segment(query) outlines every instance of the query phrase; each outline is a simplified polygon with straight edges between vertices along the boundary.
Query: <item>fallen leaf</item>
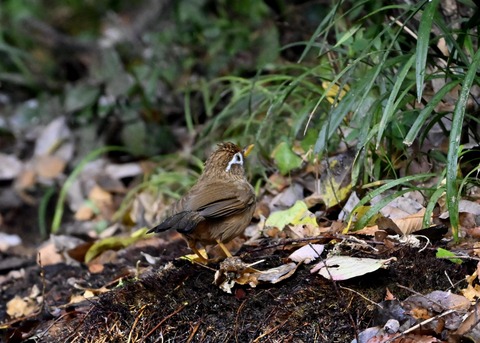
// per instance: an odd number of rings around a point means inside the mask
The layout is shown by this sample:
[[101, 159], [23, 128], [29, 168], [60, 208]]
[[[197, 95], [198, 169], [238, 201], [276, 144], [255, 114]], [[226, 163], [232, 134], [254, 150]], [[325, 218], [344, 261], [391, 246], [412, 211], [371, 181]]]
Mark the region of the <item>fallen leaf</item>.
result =
[[22, 242], [21, 238], [17, 235], [15, 234], [9, 234], [1, 232], [0, 233], [0, 252], [4, 252], [5, 251], [9, 248], [15, 246], [20, 245]]
[[291, 171], [295, 169], [300, 167], [302, 163], [302, 158], [295, 154], [292, 150], [287, 144], [286, 142], [282, 142], [273, 150], [271, 155], [279, 169], [281, 174], [286, 175]]
[[291, 276], [296, 270], [299, 264], [292, 263], [288, 263], [277, 267], [273, 268], [259, 272], [258, 276], [256, 275], [259, 281], [268, 282], [274, 284], [284, 280]]
[[[392, 218], [381, 217], [377, 219], [378, 228], [382, 230], [386, 230], [388, 228], [393, 229], [397, 234], [404, 235], [408, 235], [420, 230], [423, 228], [423, 218], [425, 213], [425, 209], [421, 209], [419, 212], [406, 216], [408, 217], [392, 219]], [[388, 227], [389, 223], [391, 226], [393, 222], [393, 226]]]
[[56, 156], [46, 155], [38, 156], [34, 158], [32, 167], [36, 174], [40, 177], [47, 179], [54, 179], [61, 175], [64, 170], [66, 166], [66, 162], [62, 159]]
[[290, 224], [297, 225], [303, 225], [308, 224], [317, 225], [316, 219], [314, 214], [309, 211], [306, 204], [302, 201], [297, 201], [291, 208], [283, 211], [278, 211], [271, 214], [265, 223], [266, 227], [276, 227], [282, 230], [285, 226]]
[[[458, 209], [459, 213], [470, 213], [475, 215], [478, 216], [480, 215], [480, 204], [477, 203], [469, 200], [465, 200], [463, 199], [459, 201], [459, 207]], [[445, 219], [449, 218], [449, 213], [450, 212], [446, 211], [439, 216], [440, 219]]]
[[17, 295], [14, 298], [7, 302], [7, 307], [6, 311], [8, 315], [12, 318], [18, 318], [22, 317], [27, 316], [37, 311], [39, 308], [38, 304], [31, 299], [27, 298], [23, 298]]
[[448, 258], [452, 262], [458, 264], [462, 264], [462, 260], [457, 258], [449, 258], [449, 257], [456, 257], [456, 255], [454, 253], [442, 248], [437, 248], [436, 258]]
[[237, 284], [243, 285], [247, 284], [251, 287], [256, 287], [261, 282], [267, 282], [273, 284], [277, 283], [293, 275], [297, 268], [300, 264], [293, 263], [288, 263], [275, 268], [262, 271], [252, 268], [256, 264], [263, 262], [263, 260], [252, 264], [246, 264], [238, 257], [230, 257], [221, 262], [219, 269], [215, 272], [214, 282], [219, 288], [228, 293], [232, 294], [232, 288]]
[[54, 155], [67, 162], [72, 159], [74, 151], [73, 136], [70, 129], [67, 125], [65, 117], [58, 117], [50, 122], [49, 124], [42, 129], [36, 141], [34, 151], [34, 156]]
[[15, 178], [21, 171], [23, 167], [23, 163], [16, 157], [12, 155], [8, 155], [0, 152], [0, 166], [2, 166], [0, 169], [0, 180], [10, 180]]
[[128, 246], [143, 238], [145, 236], [148, 229], [144, 228], [136, 231], [129, 236], [118, 236], [105, 238], [96, 242], [90, 247], [85, 256], [85, 262], [87, 263], [97, 256], [103, 252], [107, 250], [118, 250]]
[[306, 264], [308, 264], [316, 259], [321, 255], [324, 250], [324, 245], [318, 244], [308, 244], [298, 249], [289, 256], [289, 259], [293, 261], [298, 263], [302, 262]]
[[387, 268], [389, 263], [392, 261], [397, 261], [395, 257], [383, 260], [382, 259], [360, 258], [345, 256], [334, 256], [329, 258], [328, 258], [314, 266], [310, 272], [313, 273], [319, 272], [318, 273], [328, 279], [339, 281], [349, 279], [375, 271], [381, 268]]

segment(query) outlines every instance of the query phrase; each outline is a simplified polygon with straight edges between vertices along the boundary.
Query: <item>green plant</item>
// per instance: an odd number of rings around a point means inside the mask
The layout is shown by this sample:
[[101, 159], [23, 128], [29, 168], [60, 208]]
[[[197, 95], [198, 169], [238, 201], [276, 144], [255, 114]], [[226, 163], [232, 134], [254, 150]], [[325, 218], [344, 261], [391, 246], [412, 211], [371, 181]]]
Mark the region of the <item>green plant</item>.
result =
[[[364, 0], [359, 2], [341, 1], [336, 3], [325, 16], [308, 42], [297, 63], [274, 65], [261, 71], [253, 78], [224, 77], [211, 84], [209, 106], [223, 100], [218, 94], [229, 94], [229, 100], [217, 117], [205, 128], [205, 135], [219, 130], [246, 136], [255, 131], [257, 141], [272, 148], [287, 138], [293, 148], [294, 142], [307, 140], [317, 156], [327, 156], [342, 141], [357, 151], [353, 173], [353, 184], [365, 184], [380, 178], [397, 177], [401, 162], [412, 158], [409, 146], [413, 144], [424, 154], [440, 162], [434, 149], [421, 151], [431, 128], [439, 125], [450, 139], [445, 167], [447, 203], [455, 240], [458, 239], [458, 211], [459, 187], [458, 172], [461, 133], [466, 118], [475, 118], [466, 104], [472, 100], [471, 89], [479, 85], [478, 71], [479, 64], [478, 40], [474, 30], [478, 22], [479, 9], [470, 3], [462, 3], [463, 8], [474, 15], [470, 18], [458, 18], [458, 27], [454, 32], [446, 22], [437, 1], [423, 1], [413, 4], [389, 4]], [[437, 190], [430, 199], [426, 219], [442, 192]], [[450, 102], [455, 110], [444, 110]], [[454, 90], [461, 86], [458, 96]], [[312, 131], [317, 138], [312, 142]]]

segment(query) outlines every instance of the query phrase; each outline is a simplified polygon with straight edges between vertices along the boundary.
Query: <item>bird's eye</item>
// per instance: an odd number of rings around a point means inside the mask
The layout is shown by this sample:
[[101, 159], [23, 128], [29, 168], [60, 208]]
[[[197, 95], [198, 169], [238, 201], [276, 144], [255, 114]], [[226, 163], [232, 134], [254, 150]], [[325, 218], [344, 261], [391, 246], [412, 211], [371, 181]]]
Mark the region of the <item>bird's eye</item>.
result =
[[229, 162], [227, 166], [226, 171], [229, 172], [232, 166], [232, 165], [237, 164], [241, 166], [243, 165], [243, 157], [241, 153], [239, 152], [235, 154]]

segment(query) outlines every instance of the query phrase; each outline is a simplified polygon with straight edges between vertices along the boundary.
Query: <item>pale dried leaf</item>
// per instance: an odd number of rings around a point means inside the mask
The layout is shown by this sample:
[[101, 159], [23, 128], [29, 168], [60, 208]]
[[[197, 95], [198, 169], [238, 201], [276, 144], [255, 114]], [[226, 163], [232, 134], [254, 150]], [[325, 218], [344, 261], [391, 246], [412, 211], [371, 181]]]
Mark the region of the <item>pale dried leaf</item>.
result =
[[316, 259], [321, 255], [324, 250], [324, 245], [318, 244], [308, 244], [298, 249], [289, 256], [289, 259], [293, 261], [298, 263], [302, 262], [306, 264], [308, 264]]
[[[415, 194], [410, 195], [407, 193], [403, 195], [396, 198], [381, 209], [380, 211], [383, 216], [393, 219], [399, 218], [403, 218], [421, 211], [425, 207], [421, 204], [417, 202]], [[383, 198], [389, 194], [385, 193], [372, 199], [371, 203], [375, 204], [383, 199]]]
[[110, 164], [105, 168], [105, 172], [110, 176], [115, 179], [119, 180], [128, 177], [132, 177], [143, 174], [143, 171], [139, 163], [127, 163], [123, 164]]
[[11, 247], [16, 246], [22, 243], [21, 239], [18, 235], [14, 234], [9, 234], [1, 232], [0, 233], [0, 251], [3, 252], [7, 250], [7, 249]]
[[34, 300], [27, 297], [23, 298], [16, 296], [14, 298], [7, 302], [7, 307], [6, 311], [8, 315], [12, 318], [18, 318], [27, 316], [39, 310], [39, 304]]
[[359, 258], [348, 256], [332, 256], [319, 263], [312, 268], [311, 273], [318, 273], [328, 279], [336, 280], [337, 281], [350, 279], [359, 276], [375, 271], [381, 268], [387, 268], [389, 263], [396, 260], [394, 257], [387, 260], [366, 258]]
[[252, 268], [252, 266], [264, 261], [262, 261], [252, 264], [247, 264], [237, 257], [231, 257], [224, 260], [220, 265], [219, 270], [216, 271], [214, 279], [214, 283], [225, 292], [232, 293], [232, 288], [237, 284], [243, 285], [247, 284], [251, 287], [256, 287], [261, 282], [266, 282], [274, 284], [279, 282], [293, 275], [299, 264], [293, 263], [293, 262], [263, 271]]
[[21, 171], [23, 167], [23, 163], [16, 157], [12, 155], [8, 155], [0, 152], [0, 180], [10, 180], [15, 178]]
[[296, 270], [299, 264], [292, 263], [288, 263], [278, 267], [269, 269], [264, 271], [259, 271], [259, 275], [256, 275], [259, 281], [268, 282], [274, 284], [286, 279], [290, 277]]
[[[459, 207], [458, 211], [461, 213], [470, 213], [476, 215], [474, 216], [479, 216], [480, 214], [480, 204], [477, 203], [469, 200], [465, 200], [463, 199], [459, 201]], [[449, 213], [450, 212], [446, 211], [439, 216], [441, 219], [445, 219], [449, 218]]]
[[70, 161], [73, 155], [72, 134], [66, 123], [66, 117], [58, 117], [51, 122], [45, 127], [41, 131], [36, 141], [34, 152], [34, 156], [52, 155], [52, 153], [66, 161]]
[[350, 214], [353, 209], [360, 201], [360, 200], [358, 196], [354, 190], [350, 195], [348, 199], [338, 216], [338, 220], [342, 221], [346, 219], [346, 217]]

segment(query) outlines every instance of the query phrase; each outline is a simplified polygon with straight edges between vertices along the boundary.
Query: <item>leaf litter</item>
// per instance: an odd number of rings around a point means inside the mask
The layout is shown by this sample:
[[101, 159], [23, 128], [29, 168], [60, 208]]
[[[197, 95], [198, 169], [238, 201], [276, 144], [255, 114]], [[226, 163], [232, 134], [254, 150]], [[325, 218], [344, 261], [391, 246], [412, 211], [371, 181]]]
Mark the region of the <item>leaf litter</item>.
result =
[[[205, 288], [214, 283], [222, 293], [232, 294], [235, 299], [248, 299], [255, 296], [264, 289], [281, 285], [276, 296], [278, 302], [276, 312], [283, 306], [280, 299], [290, 293], [284, 288], [293, 283], [305, 284], [306, 288], [313, 287], [312, 282], [331, 286], [338, 282], [357, 282], [371, 275], [386, 275], [381, 271], [388, 267], [388, 274], [399, 273], [405, 263], [406, 243], [394, 237], [412, 237], [423, 229], [422, 222], [425, 211], [417, 201], [404, 200], [391, 203], [373, 225], [356, 232], [345, 232], [344, 220], [359, 201], [355, 196], [336, 218], [322, 218], [325, 214], [323, 201], [312, 201], [303, 196], [306, 189], [299, 183], [287, 183], [276, 189], [273, 198], [267, 195], [259, 199], [259, 210], [265, 204], [266, 211], [258, 212], [258, 221], [250, 227], [247, 245], [239, 243], [239, 256], [233, 259], [227, 259], [218, 265], [213, 265], [213, 270], [196, 267], [189, 262], [163, 268], [174, 256], [158, 256], [158, 251], [188, 252], [182, 240], [174, 233], [168, 233], [163, 237], [146, 237], [140, 224], [143, 220], [148, 224], [156, 221], [162, 211], [166, 210], [161, 198], [156, 198], [153, 193], [145, 190], [138, 193], [124, 213], [124, 218], [129, 218], [121, 224], [131, 223], [138, 228], [129, 236], [116, 236], [119, 226], [112, 226], [102, 234], [94, 231], [92, 226], [86, 226], [89, 239], [69, 245], [58, 239], [41, 256], [58, 256], [53, 260], [44, 258], [41, 262], [44, 267], [64, 264], [79, 267], [84, 263], [88, 266], [91, 275], [106, 276], [109, 264], [117, 264], [130, 259], [138, 265], [125, 273], [145, 287], [157, 277], [163, 277], [167, 269], [170, 277], [179, 272], [184, 274], [187, 280], [191, 278], [189, 271], [193, 268], [201, 275]], [[81, 193], [71, 192], [75, 204], [77, 220], [89, 223], [112, 219], [118, 204], [114, 199], [129, 190], [123, 184], [115, 181], [125, 177], [135, 177], [143, 171], [138, 164], [132, 164], [116, 174], [108, 173], [109, 181], [101, 177], [110, 165], [105, 161], [98, 160], [90, 163], [94, 168], [86, 167], [77, 180]], [[414, 329], [416, 324], [436, 317], [452, 309], [453, 305], [447, 305], [435, 312], [425, 312], [426, 305], [417, 304], [404, 295], [404, 301], [400, 307], [409, 320], [394, 317], [385, 319], [384, 326], [378, 328], [377, 333], [370, 336], [370, 341], [386, 341], [410, 329], [412, 333], [405, 334], [404, 338], [434, 341], [434, 336], [424, 335]], [[465, 336], [474, 335], [476, 326], [466, 329], [462, 322], [451, 318], [471, 318], [472, 308], [471, 302], [478, 297], [475, 273], [470, 279], [466, 279], [463, 304], [469, 304], [468, 308], [463, 308], [462, 316], [452, 317], [453, 313], [444, 316], [455, 323], [436, 330], [435, 335], [449, 335], [461, 329]], [[132, 292], [128, 287], [119, 292], [104, 286], [110, 282], [105, 282], [97, 287], [101, 292], [90, 293], [87, 288], [77, 287], [78, 293], [64, 301], [72, 306], [83, 307], [85, 298], [92, 300], [95, 311], [102, 311], [98, 306], [107, 306], [105, 297], [123, 297], [122, 292]], [[24, 305], [32, 302], [26, 298], [12, 297], [11, 318], [31, 315], [37, 309]], [[329, 296], [338, 299], [334, 289], [328, 287]], [[364, 301], [361, 289], [355, 303]], [[14, 282], [13, 277], [3, 280], [4, 285]], [[88, 215], [79, 215], [84, 208], [90, 209]], [[305, 299], [291, 299], [296, 303], [304, 304]], [[188, 305], [171, 311], [187, 311]], [[376, 314], [370, 310], [370, 319], [375, 321]], [[423, 267], [417, 260], [414, 271]], [[143, 255], [150, 260], [139, 264]], [[96, 319], [86, 314], [87, 322]], [[139, 303], [153, 301], [138, 298]], [[421, 247], [433, 242], [422, 241]], [[287, 252], [281, 259], [271, 260]], [[420, 254], [417, 247], [411, 254]], [[185, 284], [180, 279], [177, 288]], [[379, 237], [378, 232], [385, 232], [385, 236]], [[159, 270], [153, 272], [151, 263]], [[436, 287], [430, 281], [427, 287]], [[410, 280], [399, 278], [400, 283]], [[137, 295], [150, 296], [137, 291]], [[307, 266], [315, 260], [314, 266]], [[183, 300], [190, 304], [193, 300]]]

